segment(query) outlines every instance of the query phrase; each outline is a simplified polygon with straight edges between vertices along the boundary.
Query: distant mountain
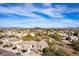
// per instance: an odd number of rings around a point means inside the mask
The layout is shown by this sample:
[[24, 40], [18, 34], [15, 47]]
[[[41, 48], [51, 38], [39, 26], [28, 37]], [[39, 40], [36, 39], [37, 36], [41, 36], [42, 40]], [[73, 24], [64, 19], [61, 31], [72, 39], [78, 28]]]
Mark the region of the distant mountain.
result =
[[76, 27], [76, 29], [79, 29], [79, 27]]
[[45, 28], [37, 27], [31, 28], [27, 28], [15, 27], [0, 27], [0, 29], [79, 29], [79, 27], [72, 27], [60, 28]]
[[66, 27], [66, 29], [79, 29], [79, 27]]
[[32, 28], [35, 29], [41, 29], [43, 28], [37, 27]]

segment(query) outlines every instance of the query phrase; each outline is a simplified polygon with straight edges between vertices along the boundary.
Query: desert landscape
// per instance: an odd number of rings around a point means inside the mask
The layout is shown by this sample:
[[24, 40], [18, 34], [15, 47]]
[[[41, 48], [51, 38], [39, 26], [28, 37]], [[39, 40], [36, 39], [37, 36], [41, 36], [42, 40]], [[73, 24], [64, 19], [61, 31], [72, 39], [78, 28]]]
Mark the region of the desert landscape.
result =
[[79, 55], [79, 29], [59, 29], [55, 28], [57, 29], [51, 28], [41, 28], [35, 27], [37, 28], [6, 28], [8, 29], [4, 28], [1, 28], [0, 31], [0, 55], [3, 56], [75, 56]]
[[0, 56], [79, 56], [79, 3], [0, 3]]

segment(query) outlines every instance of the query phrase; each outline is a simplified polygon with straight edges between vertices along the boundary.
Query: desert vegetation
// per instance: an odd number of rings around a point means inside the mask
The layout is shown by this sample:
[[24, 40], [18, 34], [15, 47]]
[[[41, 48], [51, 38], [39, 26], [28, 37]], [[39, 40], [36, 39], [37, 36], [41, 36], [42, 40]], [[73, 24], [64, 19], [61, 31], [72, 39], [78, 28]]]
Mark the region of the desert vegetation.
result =
[[44, 48], [43, 51], [43, 55], [46, 56], [67, 56], [69, 55], [65, 52], [67, 51], [63, 51], [65, 50], [61, 48], [55, 49], [57, 48]]
[[1, 28], [0, 33], [0, 48], [2, 48], [6, 50], [12, 51], [13, 52], [17, 55], [19, 56], [20, 55], [32, 55], [30, 54], [35, 55], [50, 56], [66, 56], [79, 55], [78, 51], [79, 53], [79, 29], [50, 29], [52, 28], [48, 29], [44, 28], [45, 29], [40, 28], [42, 29], [32, 28], [34, 29], [4, 29], [2, 30]]

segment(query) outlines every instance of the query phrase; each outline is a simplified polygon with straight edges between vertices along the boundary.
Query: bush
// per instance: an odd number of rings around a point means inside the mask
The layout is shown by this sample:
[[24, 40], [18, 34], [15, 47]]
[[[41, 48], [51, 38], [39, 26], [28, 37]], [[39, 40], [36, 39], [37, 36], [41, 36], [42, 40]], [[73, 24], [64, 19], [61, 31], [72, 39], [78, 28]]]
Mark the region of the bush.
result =
[[19, 52], [17, 52], [16, 55], [19, 56], [22, 54]]
[[48, 40], [45, 41], [47, 42], [49, 47], [52, 48], [50, 47], [55, 46], [55, 42], [51, 42]]
[[0, 40], [0, 44], [3, 44], [2, 40], [1, 42]]
[[56, 32], [53, 36], [53, 38], [57, 41], [61, 41], [61, 37], [59, 33], [60, 32]]
[[38, 38], [34, 39], [34, 40], [39, 42], [40, 41], [42, 40]]
[[77, 41], [75, 41], [70, 44], [72, 45], [74, 49], [79, 51], [79, 40]]
[[17, 37], [18, 36], [12, 35], [10, 35], [9, 38]]
[[27, 41], [32, 40], [35, 38], [30, 35], [27, 35], [23, 37], [23, 38], [24, 41], [29, 40]]
[[78, 36], [78, 33], [76, 32], [72, 35], [77, 36]]
[[41, 37], [37, 35], [34, 37], [34, 40], [39, 42], [40, 40], [41, 42]]
[[3, 33], [5, 31], [1, 30], [0, 29], [0, 33]]
[[16, 47], [11, 48], [14, 50], [18, 48]]
[[54, 48], [44, 48], [42, 51], [44, 56], [68, 56], [68, 55], [63, 49], [59, 48], [57, 50]]
[[14, 46], [11, 44], [6, 44], [2, 47], [7, 47], [8, 48]]
[[28, 51], [26, 50], [21, 50], [21, 52], [25, 53], [26, 52]]
[[44, 48], [42, 51], [44, 56], [55, 56], [55, 53], [54, 55], [55, 51], [53, 49], [49, 48]]
[[44, 39], [49, 39], [49, 36], [47, 35], [42, 35], [41, 38]]
[[59, 56], [68, 56], [68, 54], [64, 51], [65, 50], [60, 48], [56, 51], [56, 55]]

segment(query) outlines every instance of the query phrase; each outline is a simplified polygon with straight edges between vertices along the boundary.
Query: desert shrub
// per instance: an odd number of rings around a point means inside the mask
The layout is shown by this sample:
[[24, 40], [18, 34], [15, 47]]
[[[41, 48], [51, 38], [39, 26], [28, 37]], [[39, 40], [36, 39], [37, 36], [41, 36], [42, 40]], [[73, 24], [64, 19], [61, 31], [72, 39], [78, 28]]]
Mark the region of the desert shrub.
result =
[[38, 38], [34, 39], [34, 40], [39, 42], [40, 41], [42, 40]]
[[72, 45], [74, 49], [79, 51], [79, 39], [78, 41], [74, 41], [70, 44]]
[[16, 55], [19, 56], [22, 54], [19, 52], [17, 52]]
[[34, 37], [34, 40], [39, 42], [40, 40], [41, 42], [41, 37], [37, 35]]
[[42, 35], [41, 38], [44, 39], [49, 39], [49, 36], [47, 35]]
[[3, 33], [5, 31], [1, 30], [0, 29], [0, 33]]
[[10, 35], [9, 38], [17, 37], [18, 36], [12, 35]]
[[56, 50], [56, 55], [59, 56], [68, 56], [70, 54], [66, 53], [66, 51], [64, 49], [60, 48], [58, 48], [57, 52]]
[[56, 32], [53, 36], [53, 38], [57, 41], [61, 41], [61, 34], [60, 36], [59, 32]]
[[53, 42], [47, 41], [48, 44], [50, 48], [53, 46], [55, 46], [55, 43]]
[[0, 40], [0, 44], [3, 44], [2, 40], [1, 42]]
[[78, 33], [76, 32], [72, 35], [77, 36], [78, 36]]
[[57, 48], [59, 49], [51, 48], [44, 48], [42, 51], [44, 56], [68, 56], [68, 54], [63, 50], [65, 49]]
[[70, 37], [66, 37], [66, 40], [71, 40], [71, 38]]
[[35, 34], [38, 36], [42, 36], [43, 34], [44, 33], [39, 33], [39, 32]]
[[54, 52], [55, 52], [53, 49], [49, 48], [44, 48], [42, 51], [44, 56], [55, 56]]
[[14, 50], [18, 48], [16, 47], [11, 48]]
[[20, 51], [24, 53], [27, 52], [27, 50], [23, 50], [25, 49], [22, 50]]
[[30, 35], [27, 35], [23, 37], [23, 38], [24, 41], [29, 40], [27, 41], [32, 40], [35, 38]]
[[3, 46], [3, 47], [7, 47], [8, 48], [14, 46], [11, 44], [6, 44], [4, 45]]

